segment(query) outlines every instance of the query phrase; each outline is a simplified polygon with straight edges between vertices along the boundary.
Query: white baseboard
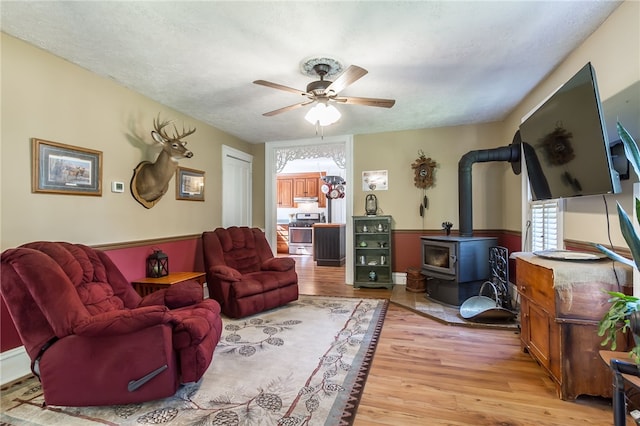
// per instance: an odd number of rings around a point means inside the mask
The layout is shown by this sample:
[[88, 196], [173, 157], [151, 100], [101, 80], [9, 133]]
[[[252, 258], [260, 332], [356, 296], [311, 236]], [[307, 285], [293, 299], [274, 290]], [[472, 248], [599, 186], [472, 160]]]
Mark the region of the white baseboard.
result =
[[30, 359], [23, 345], [16, 348], [0, 353], [0, 384], [4, 385], [27, 375], [31, 374], [30, 365], [31, 364]]
[[393, 272], [392, 275], [392, 279], [394, 284], [399, 285], [406, 285], [406, 278], [407, 274], [403, 272]]

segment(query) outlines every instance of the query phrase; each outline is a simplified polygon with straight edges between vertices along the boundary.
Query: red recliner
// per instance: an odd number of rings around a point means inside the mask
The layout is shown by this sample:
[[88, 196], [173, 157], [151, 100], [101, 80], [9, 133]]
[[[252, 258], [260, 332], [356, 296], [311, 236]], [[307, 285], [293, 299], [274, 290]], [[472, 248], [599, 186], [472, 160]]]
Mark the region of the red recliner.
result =
[[218, 228], [213, 231], [207, 231], [202, 234], [204, 260], [207, 277], [207, 283], [210, 296], [219, 302], [223, 313], [232, 318], [241, 318], [281, 306], [298, 299], [298, 280], [293, 257], [274, 257], [263, 231], [257, 228], [241, 227], [231, 227], [229, 228]]
[[58, 242], [34, 242], [3, 251], [1, 258], [1, 286], [2, 294], [27, 352], [32, 361], [32, 369], [40, 378], [46, 403], [50, 405], [79, 406], [129, 404], [173, 396], [180, 384], [199, 380], [210, 364], [222, 331], [219, 303], [202, 297], [202, 286], [194, 281], [178, 284], [141, 298], [105, 253], [83, 245]]

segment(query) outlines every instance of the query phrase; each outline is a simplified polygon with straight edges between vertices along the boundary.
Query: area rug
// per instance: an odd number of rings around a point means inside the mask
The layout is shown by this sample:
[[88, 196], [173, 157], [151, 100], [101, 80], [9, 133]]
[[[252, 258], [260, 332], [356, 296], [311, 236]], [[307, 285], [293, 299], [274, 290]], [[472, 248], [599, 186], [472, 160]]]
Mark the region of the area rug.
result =
[[199, 425], [260, 426], [277, 425], [352, 425], [388, 305], [387, 300], [307, 296], [301, 296], [299, 300], [277, 309], [240, 320], [223, 319], [224, 332], [215, 352], [212, 364], [199, 382], [183, 385], [173, 397], [141, 404], [103, 407], [76, 407], [44, 406], [39, 382], [33, 377], [2, 391], [0, 425], [66, 425]]

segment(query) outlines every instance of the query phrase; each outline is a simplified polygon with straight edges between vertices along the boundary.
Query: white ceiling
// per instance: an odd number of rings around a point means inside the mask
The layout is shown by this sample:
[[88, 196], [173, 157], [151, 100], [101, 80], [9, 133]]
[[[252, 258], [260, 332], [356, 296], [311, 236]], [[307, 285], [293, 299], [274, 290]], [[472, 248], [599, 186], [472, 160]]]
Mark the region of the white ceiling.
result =
[[310, 57], [335, 57], [345, 68], [353, 64], [367, 69], [369, 73], [339, 94], [348, 96], [397, 99], [392, 109], [354, 105], [336, 105], [342, 113], [341, 121], [324, 129], [324, 135], [361, 134], [487, 122], [503, 119], [522, 98], [605, 20], [621, 2], [605, 1], [283, 1], [229, 1], [159, 1], [64, 1], [1, 1], [2, 30], [186, 114], [251, 143], [315, 137], [315, 128], [302, 119], [309, 106], [267, 118], [262, 113], [299, 102], [299, 95], [252, 84], [253, 80], [262, 79], [303, 90], [312, 79], [301, 72], [300, 65]]

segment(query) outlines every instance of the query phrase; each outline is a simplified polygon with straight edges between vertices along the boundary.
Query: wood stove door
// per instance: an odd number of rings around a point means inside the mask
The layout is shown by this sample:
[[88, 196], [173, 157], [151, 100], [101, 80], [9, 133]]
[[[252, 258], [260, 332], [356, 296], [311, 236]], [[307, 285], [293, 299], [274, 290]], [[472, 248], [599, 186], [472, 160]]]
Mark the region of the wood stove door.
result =
[[422, 267], [424, 271], [430, 271], [435, 274], [439, 274], [441, 278], [448, 279], [443, 277], [446, 275], [453, 276], [453, 279], [456, 279], [457, 270], [456, 266], [457, 262], [457, 244], [452, 242], [444, 242], [429, 240], [423, 237], [422, 242]]

